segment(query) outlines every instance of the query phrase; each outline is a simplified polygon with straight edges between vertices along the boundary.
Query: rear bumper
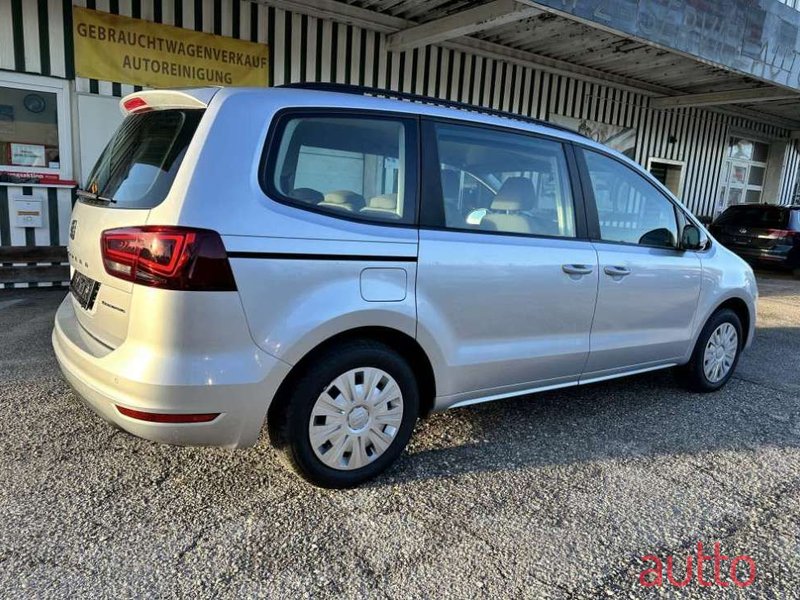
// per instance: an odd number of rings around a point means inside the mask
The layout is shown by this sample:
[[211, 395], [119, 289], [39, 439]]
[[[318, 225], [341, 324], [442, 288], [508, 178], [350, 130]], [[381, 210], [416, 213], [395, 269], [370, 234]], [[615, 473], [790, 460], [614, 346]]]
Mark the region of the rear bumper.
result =
[[[247, 447], [257, 442], [271, 399], [291, 367], [258, 349], [251, 340], [243, 341], [242, 352], [234, 356], [193, 355], [183, 358], [157, 356], [157, 362], [168, 365], [169, 371], [140, 368], [145, 364], [153, 362], [142, 355], [149, 350], [140, 345], [124, 343], [113, 351], [103, 346], [82, 329], [76, 317], [69, 294], [57, 310], [52, 338], [53, 348], [62, 372], [70, 384], [91, 408], [106, 420], [139, 437], [168, 444], [234, 447]], [[121, 414], [117, 406], [143, 412], [176, 414], [220, 413], [213, 421], [201, 423], [156, 423], [135, 419]], [[223, 368], [214, 368], [214, 360], [223, 363]]]
[[770, 249], [759, 249], [733, 245], [729, 245], [727, 248], [748, 262], [755, 263], [793, 268], [800, 266], [800, 253], [785, 251], [777, 251]]

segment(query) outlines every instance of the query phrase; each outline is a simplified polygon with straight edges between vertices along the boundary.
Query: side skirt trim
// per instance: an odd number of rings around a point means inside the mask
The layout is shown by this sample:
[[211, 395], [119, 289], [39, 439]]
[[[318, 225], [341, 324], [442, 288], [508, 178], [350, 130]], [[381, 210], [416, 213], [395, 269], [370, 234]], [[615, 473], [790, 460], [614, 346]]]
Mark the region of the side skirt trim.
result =
[[448, 407], [447, 410], [492, 401], [525, 395], [570, 387], [575, 387], [599, 382], [608, 380], [621, 378], [663, 369], [675, 367], [679, 363], [668, 363], [656, 366], [637, 369], [603, 376], [595, 377], [589, 379], [531, 388], [510, 392], [492, 395], [460, 401]]

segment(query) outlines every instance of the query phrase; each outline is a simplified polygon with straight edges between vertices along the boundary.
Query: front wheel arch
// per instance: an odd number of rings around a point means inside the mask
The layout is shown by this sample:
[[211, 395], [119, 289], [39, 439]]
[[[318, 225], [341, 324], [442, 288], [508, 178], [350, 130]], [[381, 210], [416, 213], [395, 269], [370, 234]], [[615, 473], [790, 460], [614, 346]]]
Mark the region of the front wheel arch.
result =
[[719, 311], [726, 308], [731, 309], [737, 316], [741, 323], [743, 340], [742, 341], [742, 348], [746, 346], [749, 340], [748, 337], [750, 330], [751, 318], [748, 306], [746, 302], [740, 298], [734, 297], [723, 302], [713, 310], [708, 318], [710, 318]]
[[[692, 391], [704, 393], [716, 391], [724, 387], [733, 375], [738, 364], [746, 339], [742, 322], [737, 312], [729, 306], [720, 306], [707, 319], [698, 335], [690, 358], [688, 362], [676, 368], [675, 372], [680, 382]], [[714, 330], [726, 323], [730, 323], [735, 329], [739, 337], [737, 350], [729, 369], [720, 379], [709, 379], [708, 373], [705, 369], [704, 356], [706, 343], [710, 340]]]
[[704, 314], [697, 314], [695, 317], [696, 320], [694, 325], [695, 329], [689, 348], [687, 348], [687, 354], [684, 358], [683, 364], [689, 360], [699, 337], [707, 322], [719, 311], [726, 308], [730, 309], [736, 314], [740, 321], [743, 335], [742, 339], [743, 349], [750, 341], [750, 329], [755, 315], [750, 312], [748, 301], [739, 296], [730, 296], [716, 303]]

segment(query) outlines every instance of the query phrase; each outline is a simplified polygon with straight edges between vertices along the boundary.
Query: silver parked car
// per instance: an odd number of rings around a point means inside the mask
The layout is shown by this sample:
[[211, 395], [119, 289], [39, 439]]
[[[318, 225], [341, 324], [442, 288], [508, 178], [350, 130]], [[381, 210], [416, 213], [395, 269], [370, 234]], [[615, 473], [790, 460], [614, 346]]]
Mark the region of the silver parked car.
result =
[[240, 447], [254, 444], [266, 422], [272, 441], [304, 477], [323, 487], [353, 486], [383, 471], [402, 453], [418, 417], [434, 411], [676, 366], [695, 391], [714, 391], [725, 385], [753, 337], [757, 291], [753, 273], [743, 261], [710, 238], [703, 226], [664, 188], [631, 160], [575, 133], [528, 119], [478, 110], [458, 110], [439, 101], [419, 102], [370, 96], [358, 90], [286, 88], [135, 92], [121, 101], [126, 118], [99, 159], [73, 211], [70, 232], [71, 292], [56, 312], [53, 347], [65, 376], [87, 403], [105, 419], [134, 434], [159, 442]]

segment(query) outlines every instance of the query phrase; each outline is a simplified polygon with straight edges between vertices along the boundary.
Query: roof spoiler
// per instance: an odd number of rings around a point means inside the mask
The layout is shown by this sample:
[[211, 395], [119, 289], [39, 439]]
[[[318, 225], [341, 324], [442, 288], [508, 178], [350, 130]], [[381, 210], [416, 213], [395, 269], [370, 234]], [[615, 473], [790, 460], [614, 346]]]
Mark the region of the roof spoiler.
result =
[[156, 90], [136, 92], [128, 95], [120, 100], [120, 109], [124, 116], [134, 113], [152, 110], [177, 109], [205, 109], [219, 88], [201, 88], [186, 90]]

